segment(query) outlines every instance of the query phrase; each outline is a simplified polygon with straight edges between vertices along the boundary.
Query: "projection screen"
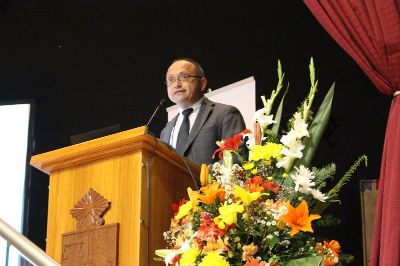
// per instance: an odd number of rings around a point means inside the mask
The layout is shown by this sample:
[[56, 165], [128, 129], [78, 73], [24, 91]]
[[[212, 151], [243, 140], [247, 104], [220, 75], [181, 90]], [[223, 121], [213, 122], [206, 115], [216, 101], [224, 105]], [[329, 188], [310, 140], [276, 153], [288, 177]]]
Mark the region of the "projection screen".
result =
[[[27, 171], [28, 156], [30, 151], [29, 147], [31, 142], [30, 126], [32, 103], [0, 103], [0, 217], [6, 222], [19, 232], [23, 232], [25, 195], [25, 187]], [[14, 248], [7, 248], [7, 243], [4, 239], [0, 237], [0, 265], [19, 265], [19, 255]]]

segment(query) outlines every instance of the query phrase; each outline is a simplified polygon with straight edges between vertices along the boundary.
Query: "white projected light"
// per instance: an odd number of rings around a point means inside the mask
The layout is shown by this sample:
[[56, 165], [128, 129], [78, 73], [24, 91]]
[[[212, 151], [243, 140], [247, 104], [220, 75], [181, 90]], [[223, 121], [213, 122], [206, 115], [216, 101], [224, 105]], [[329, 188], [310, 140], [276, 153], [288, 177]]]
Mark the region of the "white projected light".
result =
[[[0, 217], [19, 232], [22, 230], [23, 217], [25, 177], [27, 159], [30, 112], [30, 104], [15, 104], [11, 105], [0, 105]], [[7, 254], [6, 241], [0, 238], [0, 265], [5, 265]], [[8, 265], [18, 265], [18, 255], [13, 248], [8, 255]]]

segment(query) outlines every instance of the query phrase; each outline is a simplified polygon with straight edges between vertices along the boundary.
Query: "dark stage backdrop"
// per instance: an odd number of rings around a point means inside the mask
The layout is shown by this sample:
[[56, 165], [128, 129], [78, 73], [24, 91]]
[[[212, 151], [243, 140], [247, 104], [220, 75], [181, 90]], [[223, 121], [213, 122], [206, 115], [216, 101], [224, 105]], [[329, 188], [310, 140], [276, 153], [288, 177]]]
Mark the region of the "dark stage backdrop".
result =
[[[34, 99], [37, 104], [34, 129], [35, 145], [34, 155], [69, 145], [69, 136], [120, 123], [123, 129], [129, 129], [145, 124], [161, 98], [167, 98], [166, 89], [163, 83], [165, 71], [171, 60], [177, 57], [191, 57], [199, 61], [206, 70], [210, 88], [215, 89], [253, 75], [256, 79], [258, 96], [269, 93], [276, 85], [276, 61], [281, 58], [287, 79], [290, 83], [290, 91], [286, 99], [285, 113], [292, 113], [309, 90], [308, 65], [311, 55], [315, 58], [319, 88], [316, 106], [332, 83], [337, 82], [330, 126], [314, 160], [318, 167], [333, 161], [337, 163], [338, 177], [342, 176], [356, 158], [365, 152], [369, 157], [369, 167], [360, 169], [342, 193], [342, 203], [334, 212], [342, 218], [342, 225], [329, 233], [340, 242], [344, 250], [355, 255], [355, 265], [362, 265], [362, 243], [358, 179], [363, 178], [378, 178], [380, 161], [390, 98], [379, 93], [350, 57], [341, 50], [322, 28], [301, 1], [286, 0], [272, 1], [175, 1], [89, 0], [83, 1], [67, 0], [1, 0], [0, 5], [0, 100]], [[48, 177], [33, 169], [31, 181], [28, 237], [44, 249], [47, 213]], [[166, 120], [166, 112], [161, 112], [153, 121], [150, 130], [158, 135]], [[261, 102], [258, 97], [257, 103], [260, 108]]]

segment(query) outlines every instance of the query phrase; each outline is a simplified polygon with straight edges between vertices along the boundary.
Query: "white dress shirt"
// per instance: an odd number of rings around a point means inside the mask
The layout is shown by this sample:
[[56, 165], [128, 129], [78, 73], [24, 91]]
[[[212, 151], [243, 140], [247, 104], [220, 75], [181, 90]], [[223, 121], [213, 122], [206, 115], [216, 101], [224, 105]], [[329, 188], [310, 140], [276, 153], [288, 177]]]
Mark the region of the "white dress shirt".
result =
[[[176, 148], [176, 144], [178, 136], [179, 130], [183, 121], [184, 117], [182, 113], [185, 109], [179, 108], [178, 111], [179, 111], [179, 115], [176, 122], [174, 127], [173, 127], [170, 139], [170, 145]], [[204, 98], [202, 97], [200, 100], [190, 107], [188, 108], [193, 108], [193, 112], [189, 115], [189, 121], [190, 125], [189, 129], [189, 133], [192, 128], [195, 121], [199, 112], [200, 108]]]

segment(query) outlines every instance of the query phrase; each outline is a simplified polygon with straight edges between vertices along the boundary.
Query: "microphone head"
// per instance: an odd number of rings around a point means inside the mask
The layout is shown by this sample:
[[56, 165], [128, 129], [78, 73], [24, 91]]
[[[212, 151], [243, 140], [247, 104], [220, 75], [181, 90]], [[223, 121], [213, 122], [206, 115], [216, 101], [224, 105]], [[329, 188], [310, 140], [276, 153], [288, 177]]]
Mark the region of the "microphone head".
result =
[[165, 99], [161, 99], [159, 104], [160, 106], [164, 104], [166, 101]]

